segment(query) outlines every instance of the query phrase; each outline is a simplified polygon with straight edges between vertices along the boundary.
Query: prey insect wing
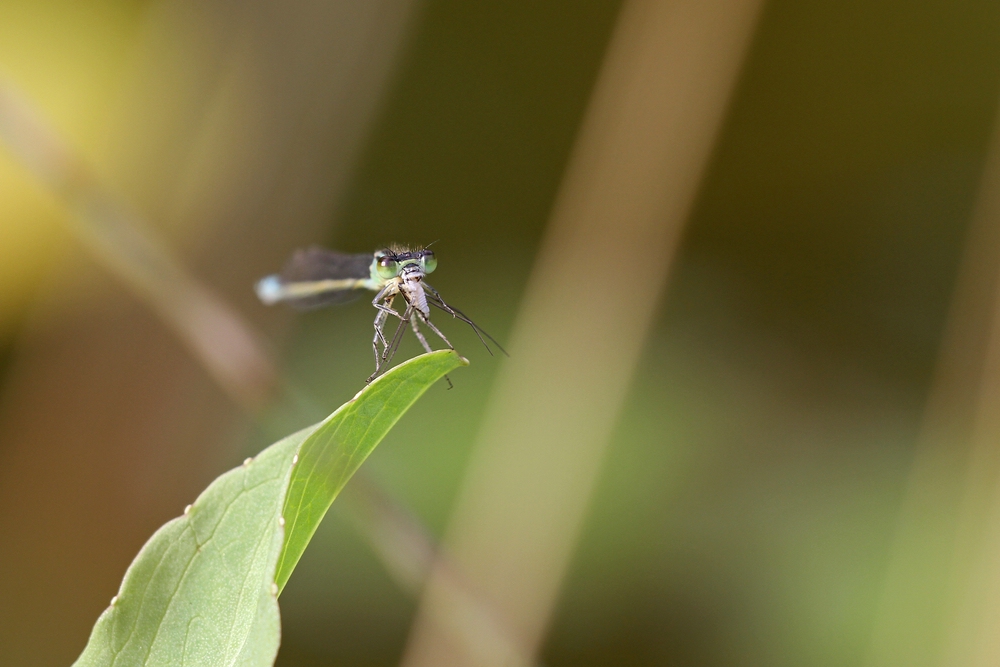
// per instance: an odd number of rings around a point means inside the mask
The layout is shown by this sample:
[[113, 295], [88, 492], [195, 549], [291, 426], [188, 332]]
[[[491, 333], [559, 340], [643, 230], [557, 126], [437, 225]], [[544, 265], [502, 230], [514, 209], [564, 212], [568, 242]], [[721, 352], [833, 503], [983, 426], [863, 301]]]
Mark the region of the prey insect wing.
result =
[[285, 302], [299, 309], [309, 309], [351, 301], [358, 297], [361, 289], [370, 289], [372, 254], [345, 254], [314, 247], [295, 252], [279, 274], [266, 277], [257, 284], [257, 295], [267, 304]]
[[492, 350], [483, 338], [485, 336], [506, 356], [510, 357], [506, 350], [487, 332], [480, 327], [460, 310], [444, 302], [436, 290], [425, 284], [429, 289], [430, 295], [428, 299], [428, 303], [462, 321], [469, 324], [492, 357], [493, 353]]

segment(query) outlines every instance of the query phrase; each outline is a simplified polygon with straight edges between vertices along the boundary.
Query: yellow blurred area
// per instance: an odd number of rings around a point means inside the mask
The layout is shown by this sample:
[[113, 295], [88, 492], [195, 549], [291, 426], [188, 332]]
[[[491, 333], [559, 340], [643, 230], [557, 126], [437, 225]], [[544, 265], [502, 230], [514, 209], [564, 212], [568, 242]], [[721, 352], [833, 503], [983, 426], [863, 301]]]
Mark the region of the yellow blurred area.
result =
[[[32, 99], [54, 128], [95, 165], [106, 159], [108, 135], [127, 62], [126, 55], [133, 49], [144, 3], [126, 2], [39, 2], [8, 0], [3, 3], [3, 17], [0, 21], [0, 82], [15, 86]], [[42, 280], [51, 272], [66, 248], [65, 205], [6, 150], [1, 152], [0, 161], [0, 245], [5, 251], [0, 267], [0, 339], [5, 338]]]
[[27, 93], [45, 112], [55, 126], [73, 140], [79, 149], [93, 156], [100, 155], [111, 111], [120, 98], [120, 85], [128, 54], [134, 47], [145, 3], [104, 0], [87, 2], [6, 0], [3, 9], [3, 20], [0, 24], [0, 61], [3, 67], [3, 75]]
[[9, 156], [3, 155], [0, 159], [0, 199], [3, 203], [0, 213], [0, 245], [9, 250], [0, 264], [0, 339], [5, 339], [33, 293], [63, 251], [67, 235], [63, 218], [66, 214], [65, 208], [52, 193], [47, 191], [19, 165], [13, 163]]

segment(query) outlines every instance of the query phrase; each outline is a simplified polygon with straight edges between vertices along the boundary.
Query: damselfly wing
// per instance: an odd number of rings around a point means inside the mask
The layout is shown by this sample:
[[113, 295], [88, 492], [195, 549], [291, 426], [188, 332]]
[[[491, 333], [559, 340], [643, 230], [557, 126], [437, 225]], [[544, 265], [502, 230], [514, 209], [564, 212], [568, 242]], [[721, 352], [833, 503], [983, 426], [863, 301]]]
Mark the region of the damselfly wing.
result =
[[264, 303], [270, 305], [280, 301], [300, 309], [311, 309], [329, 305], [349, 302], [359, 297], [364, 289], [372, 289], [368, 284], [373, 257], [371, 253], [355, 254], [345, 254], [313, 246], [309, 248], [297, 250], [286, 263], [279, 274], [266, 277], [257, 283], [256, 290], [259, 297]]

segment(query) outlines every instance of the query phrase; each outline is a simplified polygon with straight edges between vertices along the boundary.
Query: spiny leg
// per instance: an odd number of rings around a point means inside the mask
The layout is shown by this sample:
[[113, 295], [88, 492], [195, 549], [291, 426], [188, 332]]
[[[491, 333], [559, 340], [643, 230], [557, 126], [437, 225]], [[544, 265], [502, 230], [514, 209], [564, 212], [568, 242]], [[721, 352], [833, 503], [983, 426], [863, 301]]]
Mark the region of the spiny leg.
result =
[[383, 348], [380, 354], [376, 344], [375, 347], [375, 359], [376, 367], [374, 373], [365, 381], [369, 383], [381, 374], [387, 364], [387, 360], [390, 356], [390, 348], [394, 348], [398, 344], [399, 332], [406, 324], [405, 320], [398, 323], [398, 324], [391, 343], [386, 341], [383, 336]]
[[379, 307], [383, 304], [375, 304], [379, 311], [376, 316], [374, 323], [374, 327], [375, 333], [373, 339], [373, 349], [377, 371], [380, 365], [380, 360], [379, 341], [383, 345], [383, 350], [387, 348], [388, 344], [384, 336], [384, 331], [383, 331], [388, 314], [388, 311], [398, 315], [391, 307], [394, 296], [389, 296], [384, 307]]
[[[378, 310], [381, 317], [381, 323], [378, 316], [376, 318], [376, 334], [385, 347], [386, 341], [382, 331], [386, 319], [389, 314], [402, 318], [399, 314], [392, 306], [395, 297], [398, 293], [394, 284], [390, 283], [381, 290], [372, 301], [372, 305]], [[385, 303], [381, 303], [384, 299]]]
[[412, 312], [412, 307], [407, 307], [406, 311], [400, 317], [400, 322], [393, 336], [392, 340], [385, 349], [380, 360], [377, 358], [376, 368], [375, 372], [367, 379], [366, 383], [370, 383], [382, 373], [384, 368], [388, 365], [395, 353], [401, 340], [405, 325], [410, 319]]
[[[416, 321], [420, 319], [429, 324], [428, 320], [423, 315], [420, 311], [416, 311], [418, 315], [418, 318], [412, 318], [411, 323], [412, 329], [415, 335], [427, 353], [433, 352], [433, 350], [420, 330]], [[453, 389], [453, 384], [448, 375], [446, 375], [444, 377], [448, 384], [448, 389]]]
[[[418, 318], [428, 323], [429, 323], [423, 314], [417, 311], [418, 317], [411, 319], [412, 330], [427, 353], [433, 352], [433, 350], [422, 333], [419, 329], [417, 322]], [[448, 388], [449, 390], [453, 388], [453, 384], [448, 375], [445, 375], [444, 378], [448, 384]]]
[[420, 343], [427, 353], [433, 352], [433, 350], [420, 330], [419, 330], [417, 322], [417, 318], [411, 318], [411, 326], [414, 333]]
[[391, 312], [399, 317], [400, 322], [393, 336], [393, 341], [391, 345], [392, 350], [390, 353], [390, 345], [385, 345], [381, 359], [383, 364], [387, 362], [395, 353], [401, 339], [404, 325], [411, 320], [413, 307], [405, 292], [399, 291], [395, 293], [400, 295], [406, 304], [403, 315], [401, 315], [392, 308]]
[[381, 360], [383, 364], [387, 364], [395, 354], [402, 339], [405, 330], [405, 326], [409, 320], [409, 316], [407, 313], [407, 317], [402, 318], [395, 331], [392, 339], [388, 347], [383, 352]]
[[438, 328], [431, 322], [429, 318], [422, 313], [417, 311], [418, 316], [422, 321], [425, 324], [437, 335], [441, 338], [450, 349], [454, 349], [454, 346], [450, 342]]
[[388, 363], [395, 354], [402, 339], [405, 332], [405, 326], [411, 319], [413, 312], [413, 307], [403, 295], [407, 302], [407, 306], [400, 318], [400, 322], [395, 332], [389, 347], [383, 351], [382, 360], [384, 364]]
[[[376, 369], [375, 373], [370, 377], [368, 381], [377, 376], [382, 365], [386, 358], [390, 346], [384, 335], [384, 327], [389, 314], [393, 315], [401, 320], [400, 326], [406, 321], [392, 306], [395, 297], [400, 294], [397, 283], [391, 282], [383, 287], [372, 300], [372, 304], [379, 312], [376, 317], [374, 325], [375, 333], [373, 340], [373, 352], [375, 357]], [[382, 351], [380, 355], [378, 344], [380, 341], [382, 345]]]

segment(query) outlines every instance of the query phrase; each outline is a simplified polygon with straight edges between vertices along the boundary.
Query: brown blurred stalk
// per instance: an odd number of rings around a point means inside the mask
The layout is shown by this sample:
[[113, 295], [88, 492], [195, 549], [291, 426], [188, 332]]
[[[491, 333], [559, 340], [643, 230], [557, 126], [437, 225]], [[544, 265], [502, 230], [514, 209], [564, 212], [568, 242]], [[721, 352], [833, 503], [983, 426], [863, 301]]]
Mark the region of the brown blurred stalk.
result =
[[102, 266], [118, 277], [127, 288], [156, 312], [162, 322], [172, 329], [218, 383], [241, 405], [251, 410], [259, 409], [276, 380], [276, 370], [258, 334], [209, 287], [195, 279], [171, 253], [142, 217], [130, 211], [101, 185], [86, 164], [41, 119], [40, 115], [8, 84], [0, 83], [0, 137], [11, 152], [68, 205], [72, 213], [67, 219], [75, 236]]
[[956, 667], [983, 667], [1000, 664], [1000, 123], [994, 131], [957, 281], [935, 374], [928, 398], [914, 461], [911, 468], [875, 625], [867, 665], [880, 666], [952, 665]]
[[[512, 336], [511, 357], [498, 381], [445, 537], [451, 563], [436, 563], [424, 593], [403, 662], [407, 667], [454, 665], [520, 665], [532, 663], [544, 636], [606, 448], [646, 339], [686, 217], [691, 208], [759, 12], [759, 0], [633, 0], [625, 4], [594, 91]], [[487, 606], [472, 607], [470, 600], [487, 601]]]

